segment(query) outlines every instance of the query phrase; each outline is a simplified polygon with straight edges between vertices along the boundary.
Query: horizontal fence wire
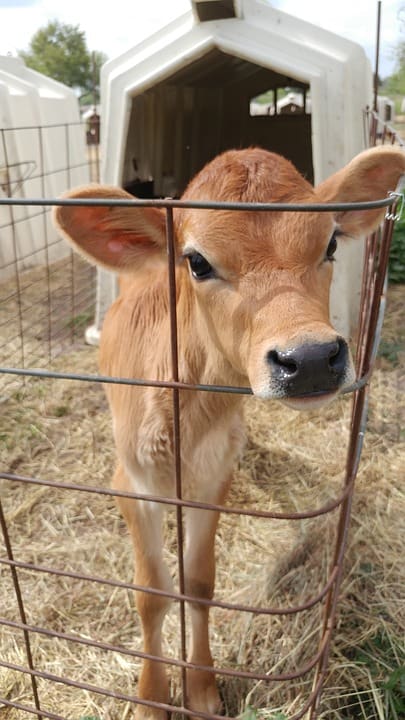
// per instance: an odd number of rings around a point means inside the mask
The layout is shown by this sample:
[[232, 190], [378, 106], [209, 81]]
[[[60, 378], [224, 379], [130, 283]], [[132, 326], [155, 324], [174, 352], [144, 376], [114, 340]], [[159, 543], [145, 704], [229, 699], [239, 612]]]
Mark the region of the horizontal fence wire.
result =
[[[265, 615], [274, 615], [284, 616], [291, 615], [311, 609], [322, 600], [331, 587], [336, 578], [337, 571], [334, 567], [326, 584], [316, 596], [299, 605], [289, 607], [273, 608], [225, 602], [218, 600], [211, 600], [201, 597], [188, 595], [184, 593], [166, 591], [155, 588], [146, 588], [149, 594], [170, 599], [179, 602], [194, 602], [206, 607], [212, 607], [227, 610]], [[86, 580], [93, 583], [106, 585], [113, 587], [137, 591], [146, 591], [143, 585], [94, 576], [88, 574], [58, 569], [54, 567], [48, 567], [41, 565], [8, 559], [0, 558], [0, 564], [11, 567], [48, 574], [52, 574], [77, 580]], [[211, 671], [221, 674], [221, 668]], [[134, 653], [140, 658], [143, 654]], [[191, 662], [190, 667], [196, 667]], [[11, 479], [18, 480], [18, 476]], [[0, 624], [4, 621], [0, 619]]]
[[[64, 677], [59, 676], [34, 670], [29, 671], [21, 666], [14, 664], [0, 662], [0, 664], [18, 672], [25, 672], [35, 678], [39, 678], [51, 680], [56, 683], [62, 683], [74, 688], [81, 689], [107, 697], [122, 700], [152, 708], [170, 713], [174, 711], [187, 717], [200, 717], [204, 720], [235, 720], [229, 716], [188, 709], [184, 706], [174, 706], [169, 704], [142, 699], [138, 697], [122, 693], [115, 692], [86, 683], [79, 683]], [[291, 720], [301, 720], [305, 715], [319, 693], [321, 688], [321, 682], [319, 679], [300, 712], [291, 716]], [[20, 703], [1, 699], [6, 706], [13, 707], [34, 714], [38, 715], [38, 710]], [[50, 718], [53, 720], [66, 720], [66, 718], [41, 709], [40, 716]]]
[[15, 480], [21, 483], [73, 491], [109, 496], [119, 498], [119, 497], [166, 505], [173, 508], [181, 507], [205, 510], [209, 511], [218, 510], [222, 513], [226, 514], [256, 518], [284, 520], [299, 520], [315, 518], [329, 513], [339, 507], [346, 498], [350, 491], [350, 487], [345, 486], [339, 497], [330, 501], [320, 508], [306, 511], [289, 513], [285, 512], [265, 511], [225, 505], [217, 505], [180, 498], [130, 492], [94, 486], [89, 486], [41, 479], [23, 476], [5, 472], [0, 472], [0, 477], [10, 481]]
[[[118, 653], [139, 659], [148, 660], [165, 665], [185, 669], [197, 670], [214, 675], [252, 680], [258, 680], [266, 682], [283, 682], [297, 679], [305, 675], [315, 667], [323, 653], [322, 646], [315, 654], [303, 667], [299, 667], [295, 671], [286, 673], [258, 673], [200, 664], [179, 660], [166, 656], [159, 656], [144, 652], [127, 649], [120, 646], [82, 638], [80, 636], [54, 631], [20, 622], [14, 622], [0, 617], [2, 625], [27, 632], [65, 640], [74, 643], [85, 645], [91, 647]], [[180, 602], [189, 601], [197, 602], [195, 598], [181, 597], [177, 595], [176, 599]], [[0, 659], [0, 666], [7, 667], [11, 664]], [[253, 608], [249, 612], [262, 614]], [[330, 589], [330, 585], [325, 592]]]
[[[296, 680], [315, 670], [312, 689], [300, 710], [291, 716], [291, 720], [300, 720], [309, 710], [311, 718], [315, 718], [326, 671], [336, 611], [349, 523], [353, 488], [366, 426], [368, 383], [381, 330], [383, 306], [381, 300], [398, 197], [392, 195], [378, 201], [366, 203], [313, 204], [211, 203], [170, 200], [69, 200], [0, 198], [0, 205], [36, 205], [46, 207], [61, 205], [160, 207], [166, 209], [171, 332], [172, 381], [160, 381], [138, 378], [115, 378], [100, 375], [65, 373], [31, 367], [1, 367], [0, 374], [22, 376], [162, 388], [172, 392], [173, 402], [176, 494], [172, 498], [33, 478], [6, 472], [0, 472], [0, 478], [12, 482], [57, 488], [62, 490], [129, 498], [142, 502], [158, 503], [175, 509], [177, 530], [179, 591], [170, 592], [115, 580], [14, 559], [6, 521], [0, 504], [0, 515], [7, 556], [0, 559], [0, 564], [10, 569], [20, 609], [19, 622], [0, 617], [0, 625], [23, 632], [27, 656], [27, 666], [0, 660], [0, 666], [31, 677], [35, 708], [7, 698], [0, 698], [3, 705], [37, 716], [65, 720], [60, 716], [42, 708], [37, 680], [46, 680], [104, 696], [187, 716], [196, 716], [210, 720], [219, 720], [224, 717], [187, 708], [186, 668], [224, 676], [271, 683]], [[251, 394], [251, 389], [226, 386], [186, 384], [179, 380], [177, 349], [176, 286], [176, 259], [174, 249], [172, 212], [174, 208], [190, 208], [212, 211], [219, 210], [314, 212], [334, 212], [348, 210], [389, 209], [381, 237], [368, 242], [363, 280], [361, 328], [356, 358], [357, 382], [346, 391], [354, 393], [351, 428], [345, 477], [340, 495], [318, 508], [294, 513], [275, 512], [210, 504], [184, 499], [182, 495], [181, 470], [180, 390], [226, 393]], [[327, 580], [313, 597], [296, 606], [273, 608], [234, 603], [188, 595], [185, 591], [183, 559], [182, 508], [192, 508], [250, 517], [284, 520], [300, 520], [318, 517], [337, 510], [339, 514], [336, 545]], [[80, 637], [75, 634], [52, 630], [27, 622], [17, 572], [31, 572], [58, 575], [74, 580], [84, 580], [112, 587], [140, 591], [169, 598], [180, 605], [180, 658], [160, 657], [108, 643]], [[185, 602], [192, 602], [221, 610], [285, 616], [305, 611], [318, 604], [323, 605], [323, 627], [316, 652], [303, 666], [289, 672], [269, 673], [194, 664], [186, 660]], [[104, 651], [114, 652], [179, 668], [182, 674], [183, 703], [175, 706], [107, 689], [35, 668], [30, 647], [30, 634], [37, 634], [91, 646]]]
[[166, 209], [173, 208], [190, 209], [259, 212], [326, 212], [362, 211], [392, 207], [396, 201], [391, 193], [388, 197], [373, 201], [334, 203], [284, 203], [242, 202], [194, 201], [177, 200], [169, 198], [165, 199], [134, 199], [65, 198], [46, 199], [40, 198], [29, 198], [25, 199], [15, 198], [8, 199], [0, 197], [0, 205], [19, 206], [37, 206], [50, 207], [54, 206], [115, 207], [157, 207]]

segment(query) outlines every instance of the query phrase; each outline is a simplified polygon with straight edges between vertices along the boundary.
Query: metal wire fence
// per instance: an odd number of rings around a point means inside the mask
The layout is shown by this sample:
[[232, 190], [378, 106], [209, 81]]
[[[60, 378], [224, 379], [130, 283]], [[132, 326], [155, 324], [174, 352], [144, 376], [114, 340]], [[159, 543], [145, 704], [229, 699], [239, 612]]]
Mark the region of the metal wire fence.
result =
[[[352, 410], [345, 471], [340, 490], [332, 500], [319, 506], [296, 512], [271, 512], [239, 506], [220, 506], [183, 499], [181, 468], [180, 393], [190, 391], [250, 394], [250, 388], [220, 386], [190, 385], [180, 381], [177, 347], [176, 284], [173, 226], [173, 209], [177, 207], [195, 207], [214, 210], [224, 208], [224, 203], [194, 203], [169, 200], [98, 201], [66, 200], [62, 204], [157, 206], [165, 209], [166, 217], [171, 333], [172, 381], [163, 382], [155, 379], [102, 377], [94, 374], [61, 372], [29, 366], [27, 357], [13, 358], [11, 363], [4, 363], [0, 371], [3, 376], [65, 379], [85, 383], [117, 383], [140, 387], [162, 387], [171, 390], [173, 407], [174, 472], [176, 495], [172, 498], [112, 490], [101, 487], [21, 475], [10, 472], [0, 472], [0, 478], [17, 484], [53, 488], [68, 492], [130, 498], [140, 501], [151, 501], [176, 509], [178, 564], [178, 587], [176, 591], [169, 592], [35, 562], [20, 561], [14, 557], [13, 544], [0, 500], [0, 523], [4, 540], [4, 548], [0, 564], [10, 572], [18, 609], [19, 619], [0, 618], [1, 626], [23, 634], [26, 657], [19, 663], [12, 663], [0, 658], [0, 667], [30, 677], [32, 689], [32, 704], [0, 694], [0, 703], [19, 712], [41, 718], [66, 719], [41, 702], [40, 683], [42, 679], [129, 703], [211, 720], [220, 720], [220, 716], [191, 710], [187, 706], [186, 669], [203, 670], [221, 677], [285, 684], [304, 678], [311, 685], [306, 698], [291, 716], [291, 720], [316, 717], [326, 673], [336, 615], [355, 479], [359, 464], [367, 419], [368, 383], [377, 351], [384, 309], [384, 286], [391, 238], [400, 197], [394, 194], [378, 202], [368, 203], [323, 205], [225, 204], [228, 210], [254, 210], [258, 212], [293, 211], [321, 212], [354, 209], [386, 208], [386, 215], [382, 229], [367, 240], [363, 278], [361, 309], [356, 356], [356, 383], [346, 391], [353, 393]], [[297, 521], [310, 518], [318, 518], [336, 511], [338, 515], [335, 544], [329, 569], [321, 587], [302, 603], [283, 607], [262, 606], [192, 597], [185, 592], [184, 574], [183, 509], [190, 507], [240, 516], [277, 520]], [[124, 646], [101, 641], [49, 627], [37, 626], [28, 621], [26, 609], [29, 598], [21, 589], [20, 573], [25, 570], [49, 576], [57, 576], [116, 589], [140, 590], [172, 599], [179, 607], [179, 632], [181, 644], [179, 658], [152, 656]], [[319, 606], [322, 619], [316, 650], [303, 665], [282, 672], [200, 666], [187, 662], [185, 616], [185, 605], [188, 601], [233, 612], [285, 617]], [[73, 679], [68, 674], [45, 671], [38, 665], [31, 648], [33, 634], [59, 639], [139, 659], [149, 659], [179, 669], [182, 677], [182, 697], [177, 705], [142, 699], [135, 695]], [[0, 199], [0, 205], [32, 207], [48, 207], [61, 203], [53, 199], [28, 200], [21, 198]]]
[[[55, 232], [50, 220], [49, 207], [27, 204], [24, 198], [57, 196], [70, 186], [99, 179], [99, 146], [84, 147], [85, 127], [81, 122], [33, 127], [0, 128], [0, 199], [7, 201], [0, 208], [0, 350], [4, 363], [20, 367], [49, 367], [51, 360], [65, 348], [83, 337], [83, 328], [94, 314], [95, 292], [95, 270], [72, 252]], [[0, 395], [16, 386], [4, 376], [0, 382]], [[22, 200], [20, 204], [8, 205], [7, 198]]]

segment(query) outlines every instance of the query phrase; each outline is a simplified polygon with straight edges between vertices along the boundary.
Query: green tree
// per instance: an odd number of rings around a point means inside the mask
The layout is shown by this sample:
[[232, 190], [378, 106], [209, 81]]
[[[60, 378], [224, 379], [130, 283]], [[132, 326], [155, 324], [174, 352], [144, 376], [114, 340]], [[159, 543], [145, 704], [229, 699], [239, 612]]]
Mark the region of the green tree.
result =
[[[382, 91], [390, 95], [405, 95], [405, 40], [401, 39], [394, 49], [395, 65], [395, 69], [393, 74], [385, 79], [382, 83]], [[405, 5], [401, 5], [398, 10], [397, 14], [399, 23], [400, 32], [403, 37], [405, 30]]]
[[90, 53], [87, 47], [85, 33], [77, 26], [66, 24], [53, 20], [35, 33], [31, 40], [28, 51], [20, 51], [19, 54], [29, 67], [77, 90], [82, 94], [93, 92], [97, 101], [99, 93], [99, 71], [102, 64], [107, 58], [102, 52]]
[[394, 95], [398, 94], [403, 95], [405, 94], [405, 41], [401, 41], [397, 46], [395, 50], [396, 64], [395, 70], [393, 74], [387, 78], [385, 80], [382, 85], [385, 92]]
[[98, 51], [93, 51], [90, 55], [90, 65], [91, 73], [87, 89], [83, 91], [80, 102], [86, 104], [98, 103], [100, 96], [100, 73], [102, 65], [109, 59], [105, 53]]

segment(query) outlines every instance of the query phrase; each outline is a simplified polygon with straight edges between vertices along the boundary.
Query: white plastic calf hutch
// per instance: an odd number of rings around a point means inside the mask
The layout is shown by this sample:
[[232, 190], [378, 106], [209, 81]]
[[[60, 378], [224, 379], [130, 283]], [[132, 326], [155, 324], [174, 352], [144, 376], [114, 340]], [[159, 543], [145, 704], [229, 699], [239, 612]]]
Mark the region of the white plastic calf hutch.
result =
[[[86, 183], [89, 178], [86, 156], [84, 131], [80, 123], [79, 105], [75, 93], [69, 88], [49, 78], [26, 67], [21, 59], [2, 55], [0, 59], [0, 197], [35, 198], [59, 196], [68, 186]], [[64, 241], [59, 241], [49, 218], [49, 212], [45, 216], [39, 208], [0, 206], [0, 276], [2, 280], [15, 271], [15, 262], [20, 270], [39, 264], [44, 264], [45, 258], [50, 262], [66, 256], [70, 250]]]
[[[140, 197], [180, 195], [190, 178], [218, 153], [229, 148], [257, 145], [282, 154], [291, 160], [308, 179], [320, 182], [343, 165], [364, 148], [363, 110], [370, 103], [372, 91], [370, 66], [361, 46], [273, 8], [263, 0], [229, 0], [202, 2], [196, 0], [188, 12], [119, 57], [107, 63], [102, 69], [102, 114], [103, 182], [122, 186]], [[361, 268], [361, 247], [348, 244], [340, 253], [341, 271], [332, 292], [332, 310], [334, 321], [340, 331], [347, 335], [357, 314], [359, 279]], [[114, 296], [114, 284], [106, 272], [100, 274], [98, 318], [88, 337], [96, 339], [105, 308]], [[286, 88], [310, 97], [310, 104], [304, 101], [302, 112], [282, 114], [277, 113], [277, 95], [282, 95]], [[275, 110], [267, 115], [257, 115], [251, 111], [253, 98], [272, 90]]]

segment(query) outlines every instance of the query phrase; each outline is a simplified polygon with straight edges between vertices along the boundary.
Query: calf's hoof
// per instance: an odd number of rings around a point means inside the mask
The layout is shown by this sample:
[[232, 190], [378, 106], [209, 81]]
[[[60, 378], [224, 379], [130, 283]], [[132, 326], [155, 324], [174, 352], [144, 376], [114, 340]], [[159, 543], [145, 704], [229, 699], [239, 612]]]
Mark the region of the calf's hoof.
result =
[[198, 671], [192, 670], [187, 676], [187, 707], [192, 710], [204, 712], [211, 714], [218, 714], [221, 712], [222, 704], [217, 688], [214, 675], [210, 673], [202, 671]]
[[164, 710], [144, 705], [138, 705], [135, 711], [134, 716], [134, 720], [168, 720], [169, 717], [168, 713]]

